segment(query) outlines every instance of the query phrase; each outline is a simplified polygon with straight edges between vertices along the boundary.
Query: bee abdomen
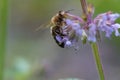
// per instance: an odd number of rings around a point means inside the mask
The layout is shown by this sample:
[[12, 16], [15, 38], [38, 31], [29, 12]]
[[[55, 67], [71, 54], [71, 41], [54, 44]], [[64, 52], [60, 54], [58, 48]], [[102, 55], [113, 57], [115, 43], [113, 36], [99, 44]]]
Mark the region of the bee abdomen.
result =
[[57, 36], [54, 36], [54, 39], [58, 45], [62, 48], [66, 47], [65, 46], [65, 42], [62, 42], [55, 37]]
[[66, 42], [62, 41], [64, 36], [66, 35], [64, 33], [63, 35], [62, 29], [58, 26], [54, 26], [56, 27], [52, 27], [52, 35], [54, 39], [59, 46], [63, 48], [65, 47], [65, 43]]

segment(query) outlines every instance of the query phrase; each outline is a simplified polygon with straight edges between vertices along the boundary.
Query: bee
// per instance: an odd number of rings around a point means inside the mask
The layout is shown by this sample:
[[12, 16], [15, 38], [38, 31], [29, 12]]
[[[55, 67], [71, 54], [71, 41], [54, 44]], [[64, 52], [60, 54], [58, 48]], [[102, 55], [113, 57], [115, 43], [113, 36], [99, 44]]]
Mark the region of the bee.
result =
[[67, 44], [69, 47], [72, 43], [71, 42], [75, 37], [75, 31], [70, 27], [71, 26], [66, 23], [66, 19], [70, 18], [76, 20], [77, 18], [77, 17], [70, 14], [69, 13], [70, 9], [69, 11], [59, 11], [56, 15], [52, 17], [51, 22], [52, 26], [51, 27], [51, 33], [53, 37], [56, 42], [61, 48], [65, 48]]
[[65, 36], [67, 36], [67, 34], [64, 34], [63, 31], [62, 27], [66, 24], [64, 20], [66, 19], [66, 12], [64, 11], [59, 11], [56, 15], [52, 17], [51, 22], [53, 26], [51, 28], [51, 32], [54, 39], [58, 45], [62, 48], [66, 47], [65, 46], [65, 41], [62, 41]]
[[[83, 33], [80, 31], [80, 24], [78, 23], [84, 23], [84, 22], [80, 17], [73, 15], [68, 12], [72, 11], [70, 10], [66, 11], [59, 11], [56, 15], [51, 18], [50, 22], [46, 27], [46, 28], [50, 27], [50, 31], [52, 35], [53, 38], [59, 47], [60, 46], [62, 48], [69, 47], [73, 46], [74, 42], [75, 44], [78, 39], [78, 34], [79, 34]], [[35, 30], [37, 31], [43, 27], [40, 27]]]

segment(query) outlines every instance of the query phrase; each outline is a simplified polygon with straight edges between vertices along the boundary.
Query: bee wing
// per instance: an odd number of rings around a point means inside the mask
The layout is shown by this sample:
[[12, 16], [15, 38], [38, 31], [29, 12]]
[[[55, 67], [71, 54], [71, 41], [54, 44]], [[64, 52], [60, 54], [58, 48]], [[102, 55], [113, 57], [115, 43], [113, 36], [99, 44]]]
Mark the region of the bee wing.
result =
[[47, 24], [43, 24], [39, 26], [39, 27], [35, 29], [35, 31], [44, 30], [52, 26], [52, 23], [50, 22]]

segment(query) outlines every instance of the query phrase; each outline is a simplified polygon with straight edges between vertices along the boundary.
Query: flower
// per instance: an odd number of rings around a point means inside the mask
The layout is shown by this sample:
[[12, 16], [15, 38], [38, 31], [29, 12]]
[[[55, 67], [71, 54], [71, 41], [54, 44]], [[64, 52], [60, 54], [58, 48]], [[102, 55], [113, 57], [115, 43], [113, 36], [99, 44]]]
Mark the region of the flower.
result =
[[110, 12], [100, 14], [96, 17], [94, 21], [97, 25], [97, 28], [101, 31], [105, 32], [106, 33], [105, 36], [109, 38], [113, 32], [115, 32], [115, 36], [119, 36], [120, 35], [118, 29], [120, 28], [120, 24], [116, 23], [115, 22], [116, 19], [120, 17], [120, 15], [117, 13], [113, 14], [113, 13], [109, 11]]
[[[86, 43], [86, 39], [87, 40], [90, 42], [96, 42], [98, 37], [96, 36], [99, 35], [98, 32], [105, 32], [105, 36], [109, 38], [110, 38], [113, 32], [115, 33], [115, 36], [120, 36], [120, 34], [118, 30], [120, 28], [120, 24], [116, 23], [115, 22], [116, 19], [120, 17], [120, 14], [116, 13], [112, 13], [110, 10], [109, 12], [103, 13], [98, 15], [96, 18], [92, 19], [92, 16], [90, 15], [87, 16], [87, 20], [86, 21], [82, 20], [81, 21], [78, 19], [83, 19], [78, 17], [79, 16], [75, 16], [75, 19], [71, 19], [69, 18], [65, 19], [65, 21], [66, 25], [63, 28], [63, 32], [68, 36], [65, 45], [66, 43], [67, 48], [68, 47], [72, 46], [77, 43], [79, 37], [81, 37], [81, 41], [82, 39], [83, 43]], [[73, 14], [72, 16], [74, 16]]]
[[96, 42], [96, 25], [93, 23], [92, 22], [89, 26], [89, 32], [88, 37], [88, 41], [92, 42]]
[[66, 19], [65, 22], [66, 23], [65, 26], [62, 27], [63, 33], [66, 34], [67, 37], [64, 36], [62, 42], [65, 42], [65, 47], [70, 47], [75, 45], [78, 40], [78, 36], [79, 38], [82, 34], [83, 30], [80, 25], [78, 21], [70, 19]]
[[118, 30], [120, 28], [120, 24], [117, 23], [113, 25], [112, 26], [115, 32], [115, 36], [120, 36], [120, 34]]

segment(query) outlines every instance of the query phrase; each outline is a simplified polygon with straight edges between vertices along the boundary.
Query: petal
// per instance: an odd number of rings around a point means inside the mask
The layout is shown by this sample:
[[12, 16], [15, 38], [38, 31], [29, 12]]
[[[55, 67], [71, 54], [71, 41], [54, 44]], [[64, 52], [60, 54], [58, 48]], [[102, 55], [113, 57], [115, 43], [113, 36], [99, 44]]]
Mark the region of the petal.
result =
[[55, 37], [58, 42], [62, 42], [62, 38], [58, 35]]
[[120, 36], [120, 34], [118, 30], [115, 30], [115, 36]]
[[105, 26], [104, 29], [105, 27], [106, 36], [105, 34], [106, 37], [110, 37], [112, 33], [114, 30], [111, 26]]
[[96, 42], [96, 25], [93, 23], [92, 23], [88, 26], [90, 27], [88, 37], [88, 41], [92, 42]]
[[120, 17], [120, 14], [116, 13], [114, 14], [112, 14], [108, 15], [110, 20], [114, 21], [118, 18]]
[[75, 23], [75, 21], [72, 25], [72, 28], [75, 30], [79, 30], [80, 28], [80, 24], [79, 23]]
[[112, 25], [115, 32], [115, 36], [120, 36], [120, 34], [118, 30], [120, 28], [120, 24], [116, 23], [117, 24]]
[[73, 24], [72, 20], [68, 19], [65, 20], [67, 25], [69, 25]]
[[65, 45], [67, 46], [71, 46], [73, 44], [69, 41], [68, 42], [67, 40]]
[[77, 36], [81, 36], [83, 32], [83, 28], [82, 30], [81, 27], [79, 23], [73, 23], [72, 25], [72, 29], [76, 31], [75, 32]]
[[89, 33], [94, 34], [92, 35], [96, 35], [96, 25], [93, 23], [92, 22], [89, 26], [90, 28], [89, 29]]
[[96, 42], [96, 37], [93, 35], [88, 35], [88, 41], [92, 42]]
[[105, 35], [107, 38], [111, 38], [110, 37], [112, 33], [108, 32], [107, 31]]
[[112, 25], [114, 29], [119, 29], [120, 28], [120, 24], [117, 23]]

